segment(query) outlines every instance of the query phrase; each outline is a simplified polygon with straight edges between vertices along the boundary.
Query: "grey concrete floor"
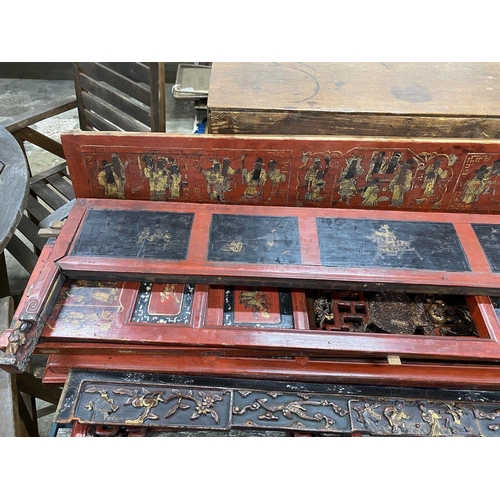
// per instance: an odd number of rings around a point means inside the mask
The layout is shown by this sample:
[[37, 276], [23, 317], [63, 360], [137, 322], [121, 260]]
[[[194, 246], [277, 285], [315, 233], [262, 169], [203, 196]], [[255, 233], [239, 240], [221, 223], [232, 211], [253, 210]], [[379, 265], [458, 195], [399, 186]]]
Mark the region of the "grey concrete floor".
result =
[[[67, 66], [47, 67], [47, 79], [43, 78], [44, 66], [36, 66], [37, 74], [35, 78], [27, 78], [23, 76], [33, 76], [34, 68], [19, 67], [17, 73], [15, 67], [4, 68], [1, 63], [0, 68], [0, 125], [3, 120], [37, 108], [42, 105], [75, 95], [74, 83], [72, 79], [56, 79], [68, 77]], [[174, 98], [171, 90], [175, 80], [166, 84], [166, 100], [167, 132], [190, 134], [194, 132], [197, 122], [203, 119], [203, 112], [196, 111], [194, 101]], [[32, 128], [58, 141], [62, 132], [79, 129], [78, 112], [74, 109], [35, 124]], [[61, 162], [60, 158], [36, 146], [26, 143], [27, 156], [33, 176]], [[28, 273], [6, 250], [5, 254], [11, 293], [15, 298], [21, 296], [29, 278]], [[53, 422], [53, 413], [38, 420], [40, 436], [48, 436]], [[39, 376], [43, 374], [44, 357], [34, 357], [34, 373]], [[47, 404], [40, 401], [39, 408]], [[7, 78], [1, 75], [13, 76]]]

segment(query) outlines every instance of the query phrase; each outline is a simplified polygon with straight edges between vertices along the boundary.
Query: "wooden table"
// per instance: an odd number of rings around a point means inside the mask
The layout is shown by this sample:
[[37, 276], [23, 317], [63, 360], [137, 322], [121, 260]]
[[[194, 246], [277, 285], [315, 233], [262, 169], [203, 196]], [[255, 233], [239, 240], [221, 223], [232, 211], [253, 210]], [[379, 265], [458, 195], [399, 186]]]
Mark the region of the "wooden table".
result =
[[5, 259], [3, 252], [15, 231], [24, 211], [29, 191], [29, 173], [26, 159], [17, 141], [4, 127], [0, 126], [0, 249], [0, 297], [10, 295]]
[[422, 137], [459, 137], [491, 139], [500, 138], [500, 63], [275, 63], [213, 63], [208, 100], [208, 132], [219, 134], [281, 134], [310, 135], [317, 134]]
[[[29, 188], [29, 176], [27, 163], [20, 147], [16, 140], [4, 127], [0, 126], [0, 263], [0, 332], [8, 327], [13, 313], [13, 301], [11, 297], [5, 260], [3, 251], [13, 235], [20, 220], [27, 200]], [[21, 435], [21, 426], [18, 411], [16, 378], [0, 369], [0, 436], [9, 437]]]

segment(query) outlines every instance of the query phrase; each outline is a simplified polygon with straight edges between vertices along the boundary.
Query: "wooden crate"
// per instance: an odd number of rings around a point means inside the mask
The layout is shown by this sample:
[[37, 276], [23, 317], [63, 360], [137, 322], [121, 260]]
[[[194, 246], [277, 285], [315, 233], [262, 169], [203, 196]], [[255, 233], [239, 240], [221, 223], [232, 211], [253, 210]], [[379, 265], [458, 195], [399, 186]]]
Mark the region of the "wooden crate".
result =
[[496, 63], [375, 63], [271, 63], [227, 63], [219, 62], [212, 65], [208, 104], [208, 132], [216, 134], [262, 134], [309, 135], [324, 134], [366, 136], [499, 138], [499, 108], [497, 80], [500, 75], [500, 65]]

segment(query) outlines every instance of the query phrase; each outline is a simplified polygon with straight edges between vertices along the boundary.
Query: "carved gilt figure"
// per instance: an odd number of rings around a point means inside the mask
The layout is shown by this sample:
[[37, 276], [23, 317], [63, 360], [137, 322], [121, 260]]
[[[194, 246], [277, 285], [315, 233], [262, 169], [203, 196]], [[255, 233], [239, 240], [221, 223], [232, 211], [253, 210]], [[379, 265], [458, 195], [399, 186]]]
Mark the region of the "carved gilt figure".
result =
[[364, 425], [366, 429], [376, 435], [381, 433], [380, 422], [381, 424], [382, 416], [374, 410], [381, 405], [377, 403], [370, 405], [369, 403], [365, 402], [362, 408], [354, 407], [354, 408], [358, 414], [358, 421]]
[[412, 420], [412, 414], [406, 414], [403, 409], [403, 404], [401, 401], [397, 401], [393, 406], [389, 406], [384, 409], [383, 413], [389, 422], [389, 423], [394, 434], [402, 434], [406, 433], [406, 420]]
[[446, 404], [446, 414], [451, 415], [451, 419], [447, 420], [446, 426], [450, 429], [453, 435], [463, 436], [466, 435], [479, 435], [478, 430], [470, 426], [468, 428], [464, 423], [464, 418], [468, 414], [473, 418], [471, 410], [464, 408], [462, 408], [453, 403], [454, 404]]
[[314, 300], [314, 311], [316, 318], [316, 323], [319, 328], [322, 329], [325, 322], [333, 322], [334, 318], [334, 314], [332, 308], [332, 302], [323, 296], [321, 296]]
[[427, 409], [424, 404], [420, 404], [419, 408], [421, 412], [421, 417], [423, 421], [429, 424], [430, 429], [429, 436], [436, 437], [443, 436], [444, 432], [440, 422], [442, 418], [436, 411], [431, 408]]

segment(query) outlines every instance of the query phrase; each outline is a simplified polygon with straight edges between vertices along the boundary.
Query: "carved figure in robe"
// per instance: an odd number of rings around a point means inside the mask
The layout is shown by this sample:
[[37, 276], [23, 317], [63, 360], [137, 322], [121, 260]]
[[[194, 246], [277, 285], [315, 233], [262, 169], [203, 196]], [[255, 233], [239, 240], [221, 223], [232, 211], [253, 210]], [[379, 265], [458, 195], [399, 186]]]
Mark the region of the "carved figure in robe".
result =
[[149, 178], [150, 186], [150, 199], [154, 201], [166, 201], [166, 191], [170, 183], [170, 171], [166, 167], [167, 159], [159, 157], [157, 161], [157, 164], [151, 168], [147, 168], [144, 170], [145, 176]]
[[263, 187], [267, 180], [267, 175], [264, 169], [264, 164], [262, 158], [259, 157], [254, 164], [254, 168], [244, 176], [244, 180], [247, 185], [243, 194], [243, 198], [254, 198], [258, 197], [262, 195]]
[[403, 404], [401, 401], [397, 401], [394, 406], [389, 406], [385, 408], [383, 413], [389, 422], [393, 433], [396, 434], [401, 434], [406, 432], [406, 425], [405, 420], [409, 420], [412, 419], [412, 415], [406, 414], [403, 410]]
[[385, 196], [379, 196], [380, 188], [380, 180], [377, 178], [371, 178], [366, 187], [362, 190], [362, 205], [367, 206], [376, 206], [379, 202], [384, 201], [389, 201], [389, 198]]
[[423, 197], [428, 198], [432, 197], [435, 193], [435, 187], [438, 181], [444, 181], [448, 175], [448, 171], [441, 168], [441, 161], [436, 159], [432, 166], [428, 166], [425, 171], [425, 176], [423, 184]]
[[429, 435], [433, 437], [438, 437], [444, 435], [442, 425], [441, 427], [440, 421], [442, 418], [435, 410], [431, 409], [426, 409], [424, 404], [420, 404], [419, 408], [421, 412], [421, 417], [424, 422], [428, 423], [430, 427], [430, 431]]
[[280, 169], [276, 168], [277, 162], [274, 160], [270, 160], [268, 164], [269, 174], [269, 178], [272, 182], [271, 191], [270, 195], [277, 195], [278, 193], [280, 183], [286, 181], [286, 175], [281, 173]]
[[405, 194], [411, 187], [413, 176], [412, 170], [414, 162], [414, 159], [408, 159], [406, 163], [397, 168], [394, 176], [389, 185], [389, 189], [392, 193], [390, 205], [400, 207], [404, 205], [404, 198]]
[[356, 185], [359, 175], [363, 174], [364, 171], [359, 162], [359, 158], [352, 158], [347, 167], [345, 167], [340, 176], [340, 184], [339, 189], [340, 201], [344, 201], [348, 204], [350, 203], [350, 199], [357, 194], [357, 187]]
[[491, 179], [493, 175], [498, 175], [500, 172], [500, 160], [496, 160], [492, 166], [482, 165], [479, 169], [475, 171], [475, 177], [466, 182], [462, 197], [462, 202], [469, 204], [477, 202], [481, 194], [488, 194], [490, 187], [493, 183]]
[[325, 166], [323, 170], [321, 167], [321, 161], [319, 158], [315, 158], [313, 164], [305, 175], [304, 179], [306, 183], [306, 191], [304, 198], [311, 201], [320, 201], [324, 198], [321, 195], [326, 184], [325, 177], [329, 169], [330, 163], [330, 157], [327, 155], [324, 156]]
[[211, 200], [218, 199], [216, 200], [224, 201], [224, 193], [226, 189], [226, 180], [222, 173], [221, 167], [219, 161], [213, 161], [212, 166], [206, 170], [201, 170], [205, 178], [207, 188], [207, 192]]
[[103, 186], [105, 190], [105, 197], [124, 199], [125, 170], [128, 163], [123, 164], [116, 153], [113, 153], [111, 162], [104, 160], [102, 161], [102, 165], [97, 177], [99, 184]]
[[182, 179], [182, 175], [179, 171], [178, 167], [175, 163], [169, 168], [170, 173], [169, 177], [170, 183], [169, 181], [170, 199], [180, 198], [180, 187]]

